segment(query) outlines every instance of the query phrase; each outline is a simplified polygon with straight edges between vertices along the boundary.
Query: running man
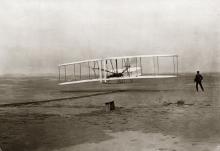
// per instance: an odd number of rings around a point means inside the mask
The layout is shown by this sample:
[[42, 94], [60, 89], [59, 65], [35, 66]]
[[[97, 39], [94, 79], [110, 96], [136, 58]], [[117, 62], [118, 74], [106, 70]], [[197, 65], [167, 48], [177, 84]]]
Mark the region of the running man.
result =
[[199, 84], [203, 92], [204, 90], [204, 89], [202, 85], [203, 76], [201, 75], [199, 71], [197, 71], [197, 73], [195, 77], [194, 82], [196, 82], [196, 89], [198, 93], [198, 86]]

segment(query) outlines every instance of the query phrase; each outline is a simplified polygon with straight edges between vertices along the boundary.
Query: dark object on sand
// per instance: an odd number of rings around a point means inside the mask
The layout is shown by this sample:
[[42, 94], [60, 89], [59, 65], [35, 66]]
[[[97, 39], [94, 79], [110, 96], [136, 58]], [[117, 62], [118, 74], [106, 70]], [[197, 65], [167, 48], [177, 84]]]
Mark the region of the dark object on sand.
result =
[[182, 100], [178, 100], [180, 101], [177, 101], [177, 105], [184, 105], [186, 103]]
[[166, 102], [163, 103], [163, 106], [168, 106], [172, 104], [177, 104], [178, 106], [185, 105], [195, 105], [193, 104], [188, 104], [183, 101], [184, 100], [180, 100], [176, 102], [177, 103]]
[[183, 105], [186, 103], [182, 100], [177, 101], [176, 103], [166, 102], [163, 103], [164, 106], [168, 106], [172, 104]]
[[115, 109], [115, 106], [114, 101], [110, 101], [112, 102], [106, 102], [105, 104], [105, 108], [106, 112], [108, 112]]
[[168, 102], [163, 102], [163, 106], [168, 106], [174, 103]]

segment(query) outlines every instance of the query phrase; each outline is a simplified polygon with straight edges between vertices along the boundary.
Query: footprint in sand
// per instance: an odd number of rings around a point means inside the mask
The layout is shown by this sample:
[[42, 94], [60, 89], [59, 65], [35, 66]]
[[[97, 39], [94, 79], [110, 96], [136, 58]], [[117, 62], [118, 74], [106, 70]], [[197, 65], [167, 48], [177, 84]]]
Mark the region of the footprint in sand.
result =
[[160, 148], [157, 150], [161, 151], [165, 151], [169, 149], [167, 148]]
[[174, 142], [174, 144], [178, 144], [180, 142]]
[[137, 141], [137, 139], [132, 139], [131, 142], [133, 142]]

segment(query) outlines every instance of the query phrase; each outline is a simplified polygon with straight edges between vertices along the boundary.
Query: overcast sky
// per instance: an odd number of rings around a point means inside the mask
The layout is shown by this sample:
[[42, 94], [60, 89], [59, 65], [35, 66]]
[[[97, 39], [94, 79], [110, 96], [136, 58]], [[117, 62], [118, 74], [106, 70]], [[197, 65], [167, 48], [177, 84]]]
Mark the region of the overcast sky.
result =
[[135, 55], [140, 54], [178, 54], [180, 57], [180, 68], [182, 72], [193, 72], [198, 69], [202, 71], [220, 71], [220, 0], [0, 0], [0, 74], [13, 73], [29, 74], [30, 73], [56, 73], [57, 64], [67, 62], [95, 58], [99, 58], [111, 56]]

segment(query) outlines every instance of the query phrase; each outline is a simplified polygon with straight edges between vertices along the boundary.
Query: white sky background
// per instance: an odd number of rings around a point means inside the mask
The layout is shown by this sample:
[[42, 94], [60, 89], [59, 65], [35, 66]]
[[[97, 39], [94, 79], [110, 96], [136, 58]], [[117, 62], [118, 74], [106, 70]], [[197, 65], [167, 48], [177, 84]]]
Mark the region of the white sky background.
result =
[[182, 72], [193, 72], [199, 69], [204, 72], [213, 72], [220, 71], [220, 0], [0, 0], [0, 74], [16, 73], [25, 74], [57, 73], [57, 64], [61, 63], [87, 59], [115, 56], [146, 54], [170, 54], [174, 53], [180, 55], [180, 68]]

